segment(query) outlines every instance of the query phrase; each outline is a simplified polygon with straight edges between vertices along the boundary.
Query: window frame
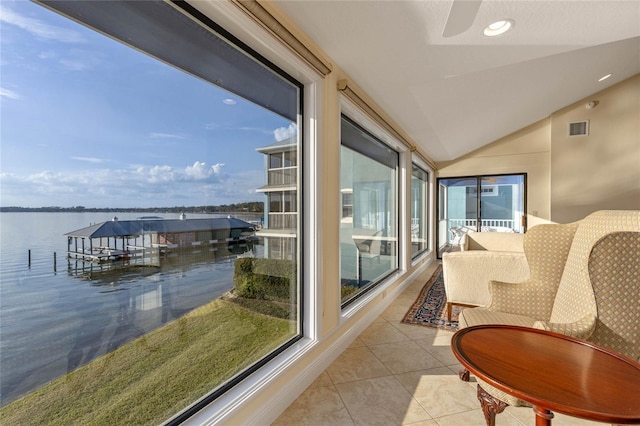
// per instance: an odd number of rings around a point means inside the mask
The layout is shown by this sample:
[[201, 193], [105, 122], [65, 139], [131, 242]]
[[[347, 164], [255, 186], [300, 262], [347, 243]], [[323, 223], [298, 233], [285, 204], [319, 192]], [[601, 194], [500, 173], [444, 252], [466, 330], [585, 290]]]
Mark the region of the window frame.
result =
[[[237, 6], [230, 2], [207, 2], [194, 2], [194, 7], [206, 16], [215, 17], [215, 21], [235, 37], [260, 54], [303, 85], [303, 114], [300, 119], [302, 132], [297, 135], [303, 142], [299, 144], [298, 189], [303, 193], [297, 197], [300, 263], [303, 267], [299, 274], [301, 280], [300, 303], [303, 310], [301, 317], [302, 337], [265, 364], [241, 383], [208, 404], [202, 404], [201, 409], [185, 419], [186, 424], [224, 424], [239, 414], [250, 424], [263, 422], [261, 411], [244, 414], [245, 406], [255, 399], [265, 398], [262, 392], [286, 373], [290, 365], [310, 351], [319, 341], [322, 315], [322, 300], [318, 297], [320, 293], [321, 271], [319, 265], [320, 241], [317, 229], [319, 219], [316, 200], [320, 197], [322, 182], [316, 160], [319, 154], [320, 130], [316, 124], [321, 118], [324, 78], [304, 60], [281, 43], [267, 30], [258, 24]], [[301, 392], [307, 387], [303, 382], [288, 385], [289, 392]]]
[[[433, 212], [432, 207], [433, 191], [434, 171], [429, 167], [420, 159], [416, 157], [413, 157], [411, 163], [410, 181], [413, 181], [413, 166], [418, 168], [427, 175], [427, 179], [425, 182], [425, 198], [423, 201], [423, 205], [426, 212], [425, 215], [425, 248], [413, 254], [411, 250], [409, 252], [411, 259], [412, 265], [414, 264], [432, 250], [432, 218]], [[407, 196], [410, 205], [409, 210], [409, 220], [411, 221], [413, 199], [413, 189], [411, 186], [410, 192]], [[409, 229], [411, 226], [411, 222], [409, 224]], [[411, 233], [409, 238], [411, 241]]]
[[[289, 168], [297, 168], [297, 181], [296, 185], [298, 193], [294, 200], [296, 212], [304, 212], [302, 205], [308, 202], [306, 191], [310, 186], [305, 179], [312, 174], [306, 168], [309, 156], [306, 152], [305, 141], [315, 142], [315, 134], [311, 133], [309, 123], [318, 109], [316, 105], [318, 77], [314, 75], [306, 64], [293, 56], [291, 52], [287, 53], [284, 67], [276, 63], [281, 61], [280, 57], [270, 52], [268, 56], [276, 59], [275, 63], [241, 39], [250, 34], [249, 40], [273, 46], [277, 43], [272, 38], [268, 43], [264, 42], [265, 33], [259, 35], [258, 26], [253, 23], [254, 28], [239, 35], [217, 20], [218, 15], [204, 12], [184, 1], [166, 1], [167, 5], [180, 11], [194, 21], [218, 34], [261, 65], [290, 83], [293, 87], [297, 87], [298, 110], [296, 123], [298, 127], [296, 165]], [[167, 420], [166, 424], [178, 424], [205, 412], [205, 408], [217, 405], [223, 396], [237, 398], [239, 393], [245, 396], [250, 389], [243, 384], [248, 378], [258, 376], [268, 377], [272, 372], [259, 371], [287, 352], [298, 351], [309, 342], [308, 334], [309, 327], [306, 323], [309, 304], [305, 290], [309, 272], [305, 269], [307, 255], [305, 248], [309, 240], [306, 219], [299, 215], [297, 222], [297, 280], [298, 301], [297, 308], [298, 330], [297, 334], [248, 368], [244, 368], [228, 381], [202, 397]], [[233, 12], [224, 5], [225, 13], [230, 13], [233, 28], [238, 28], [238, 11]], [[86, 24], [67, 14], [67, 18]], [[287, 69], [296, 69], [294, 76]], [[216, 16], [215, 22], [208, 16]], [[51, 8], [48, 4], [42, 3], [46, 8]], [[309, 116], [307, 106], [312, 112]], [[126, 45], [125, 41], [117, 40]], [[247, 22], [242, 25], [246, 28]]]
[[[407, 171], [406, 160], [410, 154], [409, 149], [402, 143], [388, 132], [384, 128], [344, 95], [340, 95], [340, 117], [345, 116], [351, 121], [374, 137], [389, 148], [397, 152], [398, 156], [396, 183], [396, 199], [397, 263], [397, 267], [379, 280], [375, 285], [371, 285], [357, 296], [343, 304], [338, 291], [338, 303], [341, 308], [340, 315], [343, 320], [347, 320], [355, 315], [369, 304], [377, 297], [384, 292], [407, 271], [406, 235], [404, 230], [409, 228], [404, 225], [407, 205], [408, 189], [405, 178]], [[342, 192], [338, 192], [340, 211], [336, 213], [342, 218]], [[341, 135], [337, 140], [341, 147]]]

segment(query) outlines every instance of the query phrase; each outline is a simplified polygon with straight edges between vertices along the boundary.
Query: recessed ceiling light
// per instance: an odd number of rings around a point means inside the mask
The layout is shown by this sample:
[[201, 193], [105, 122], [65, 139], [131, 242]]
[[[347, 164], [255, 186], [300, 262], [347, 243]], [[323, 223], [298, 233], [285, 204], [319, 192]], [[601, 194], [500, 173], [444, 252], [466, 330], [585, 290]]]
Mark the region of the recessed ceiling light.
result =
[[612, 74], [608, 74], [602, 77], [598, 80], [600, 82], [605, 80], [609, 78], [609, 76], [610, 78]]
[[503, 20], [497, 21], [487, 26], [484, 30], [484, 35], [488, 37], [494, 37], [503, 34], [511, 29], [515, 25], [515, 21], [511, 19], [507, 19]]

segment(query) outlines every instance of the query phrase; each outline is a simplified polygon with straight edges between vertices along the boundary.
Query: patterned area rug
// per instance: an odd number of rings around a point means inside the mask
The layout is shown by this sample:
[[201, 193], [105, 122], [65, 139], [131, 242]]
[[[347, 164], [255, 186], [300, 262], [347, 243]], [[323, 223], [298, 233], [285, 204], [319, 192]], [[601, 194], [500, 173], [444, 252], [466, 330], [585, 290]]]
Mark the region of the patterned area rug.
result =
[[439, 265], [425, 285], [414, 303], [404, 317], [402, 323], [419, 325], [444, 329], [454, 331], [458, 329], [458, 316], [460, 312], [460, 307], [454, 305], [452, 314], [451, 323], [446, 320], [446, 297], [441, 264]]

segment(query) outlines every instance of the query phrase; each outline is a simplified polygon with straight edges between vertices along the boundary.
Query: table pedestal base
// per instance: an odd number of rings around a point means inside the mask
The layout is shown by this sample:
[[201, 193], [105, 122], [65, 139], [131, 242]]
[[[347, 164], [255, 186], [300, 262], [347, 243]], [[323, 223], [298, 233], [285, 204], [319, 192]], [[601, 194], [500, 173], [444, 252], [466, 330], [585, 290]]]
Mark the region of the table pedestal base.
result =
[[555, 416], [552, 412], [546, 409], [539, 407], [534, 407], [533, 409], [535, 413], [536, 417], [536, 421], [535, 426], [551, 426], [551, 419]]
[[459, 377], [462, 381], [466, 381], [466, 382], [470, 381], [470, 371], [465, 368], [464, 368], [459, 371]]
[[497, 414], [503, 412], [508, 405], [504, 402], [499, 400], [488, 393], [479, 385], [477, 385], [477, 397], [481, 404], [487, 426], [495, 426], [495, 418]]

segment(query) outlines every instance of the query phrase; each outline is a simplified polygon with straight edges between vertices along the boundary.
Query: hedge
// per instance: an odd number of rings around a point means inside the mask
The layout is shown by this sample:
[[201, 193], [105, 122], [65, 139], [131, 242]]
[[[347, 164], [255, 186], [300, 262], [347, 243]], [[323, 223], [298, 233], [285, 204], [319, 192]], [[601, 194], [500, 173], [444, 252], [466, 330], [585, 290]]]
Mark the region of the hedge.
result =
[[290, 260], [273, 259], [251, 258], [240, 258], [235, 261], [234, 280], [235, 290], [238, 296], [246, 298], [279, 301], [289, 301], [291, 296], [292, 280], [295, 280], [296, 276], [295, 263]]

